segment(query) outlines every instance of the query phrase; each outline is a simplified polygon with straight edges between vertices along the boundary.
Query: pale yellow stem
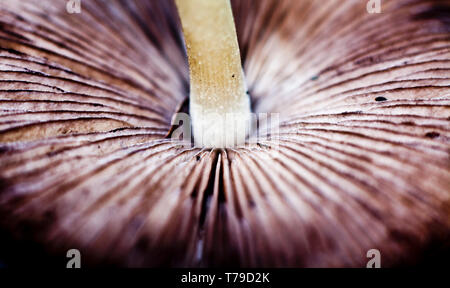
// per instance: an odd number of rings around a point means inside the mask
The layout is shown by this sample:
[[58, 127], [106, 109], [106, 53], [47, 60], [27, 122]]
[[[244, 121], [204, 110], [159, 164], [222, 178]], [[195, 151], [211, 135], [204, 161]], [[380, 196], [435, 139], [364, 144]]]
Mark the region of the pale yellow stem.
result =
[[236, 32], [230, 1], [226, 0], [176, 0], [184, 34], [188, 56], [190, 72], [190, 112], [193, 129], [193, 133], [196, 145], [203, 147], [214, 147], [219, 148], [236, 146], [244, 143], [248, 132], [250, 113], [250, 104], [242, 68]]

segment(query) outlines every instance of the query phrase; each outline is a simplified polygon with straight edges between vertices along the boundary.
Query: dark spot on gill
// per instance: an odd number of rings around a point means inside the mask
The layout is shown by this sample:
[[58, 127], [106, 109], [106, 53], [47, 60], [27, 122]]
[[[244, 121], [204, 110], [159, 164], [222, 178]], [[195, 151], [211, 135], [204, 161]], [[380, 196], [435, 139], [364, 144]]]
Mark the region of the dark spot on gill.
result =
[[24, 56], [25, 54], [21, 52], [14, 49], [9, 48], [3, 49], [1, 50], [4, 50], [12, 54], [18, 55], [20, 56]]
[[58, 154], [60, 151], [51, 151], [47, 153], [46, 152], [47, 157], [52, 157]]
[[235, 78], [235, 74], [234, 75], [233, 73], [232, 78]]
[[425, 137], [432, 139], [438, 138], [440, 135], [439, 133], [432, 131], [434, 132], [429, 132], [425, 134]]
[[355, 61], [354, 64], [356, 65], [365, 66], [374, 64], [380, 62], [380, 57], [378, 56], [368, 56], [364, 57]]
[[41, 72], [31, 70], [27, 68], [23, 68], [25, 69], [27, 74], [30, 74], [34, 76], [41, 76], [46, 77], [49, 76]]
[[128, 129], [128, 127], [120, 127], [122, 128], [118, 128], [108, 131], [110, 133], [114, 133], [122, 131]]
[[379, 102], [383, 102], [388, 100], [384, 97], [377, 97], [376, 96], [375, 101]]

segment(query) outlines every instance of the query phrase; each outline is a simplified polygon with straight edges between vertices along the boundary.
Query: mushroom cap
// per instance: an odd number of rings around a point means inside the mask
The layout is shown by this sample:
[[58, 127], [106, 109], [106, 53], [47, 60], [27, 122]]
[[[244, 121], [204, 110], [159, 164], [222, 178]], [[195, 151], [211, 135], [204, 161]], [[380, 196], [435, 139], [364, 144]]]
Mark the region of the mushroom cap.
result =
[[81, 14], [67, 14], [65, 1], [41, 0], [1, 1], [0, 18], [0, 228], [13, 238], [37, 243], [50, 255], [60, 255], [75, 247], [91, 265], [149, 266], [337, 267], [364, 267], [367, 250], [379, 249], [384, 267], [412, 262], [433, 242], [443, 243], [450, 235], [450, 7], [448, 1], [416, 0], [383, 1], [382, 14], [369, 14], [366, 9], [366, 1], [338, 0], [319, 1], [301, 0], [232, 1], [244, 68], [254, 113], [279, 113], [280, 127], [276, 133], [261, 134], [255, 143], [232, 149], [206, 149], [186, 146], [168, 137], [172, 118], [188, 97], [188, 68], [175, 6], [171, 1], [82, 1]]

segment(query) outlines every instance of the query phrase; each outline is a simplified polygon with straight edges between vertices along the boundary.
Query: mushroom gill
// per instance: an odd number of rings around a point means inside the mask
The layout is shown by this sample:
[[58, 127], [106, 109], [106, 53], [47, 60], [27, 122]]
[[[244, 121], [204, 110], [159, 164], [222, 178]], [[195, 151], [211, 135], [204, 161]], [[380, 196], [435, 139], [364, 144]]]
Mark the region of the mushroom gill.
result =
[[173, 115], [180, 110], [189, 94], [188, 66], [176, 7], [172, 1], [160, 0], [103, 0], [81, 1], [81, 14], [67, 14], [65, 1], [41, 0], [3, 0], [0, 6], [0, 228], [11, 239], [43, 247], [47, 255], [63, 255], [68, 249], [77, 248], [91, 265], [148, 266], [341, 267], [363, 267], [367, 261], [366, 252], [371, 249], [380, 249], [383, 267], [411, 263], [434, 242], [448, 245], [450, 234], [450, 6], [448, 1], [422, 0], [382, 1], [382, 14], [369, 14], [366, 9], [367, 1], [319, 0], [232, 0], [243, 65], [254, 112], [279, 113], [280, 127], [278, 131], [245, 146], [225, 149], [190, 148], [168, 137]]

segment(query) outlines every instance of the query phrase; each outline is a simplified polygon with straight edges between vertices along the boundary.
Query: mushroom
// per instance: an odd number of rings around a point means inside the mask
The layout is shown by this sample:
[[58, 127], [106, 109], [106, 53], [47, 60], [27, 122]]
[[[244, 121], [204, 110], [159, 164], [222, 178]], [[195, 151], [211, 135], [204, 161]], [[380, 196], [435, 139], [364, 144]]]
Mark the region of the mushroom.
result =
[[[65, 1], [41, 0], [5, 0], [0, 7], [0, 225], [3, 239], [10, 239], [9, 248], [19, 260], [24, 247], [38, 247], [36, 251], [59, 258], [69, 249], [80, 249], [85, 265], [205, 267], [210, 266], [275, 267], [366, 267], [368, 250], [379, 249], [384, 267], [416, 263], [434, 245], [448, 248], [450, 233], [450, 53], [449, 6], [447, 1], [419, 0], [382, 1], [381, 14], [368, 13], [365, 1], [262, 0], [231, 0], [244, 74], [233, 75], [242, 80], [236, 91], [247, 85], [253, 113], [279, 113], [279, 131], [260, 132], [255, 142], [233, 146], [198, 142], [192, 146], [171, 137], [174, 114], [187, 110], [189, 93], [189, 69], [177, 8], [173, 1], [160, 0], [108, 1], [81, 1], [81, 13], [67, 13]], [[220, 60], [200, 55], [198, 59], [216, 63]]]

